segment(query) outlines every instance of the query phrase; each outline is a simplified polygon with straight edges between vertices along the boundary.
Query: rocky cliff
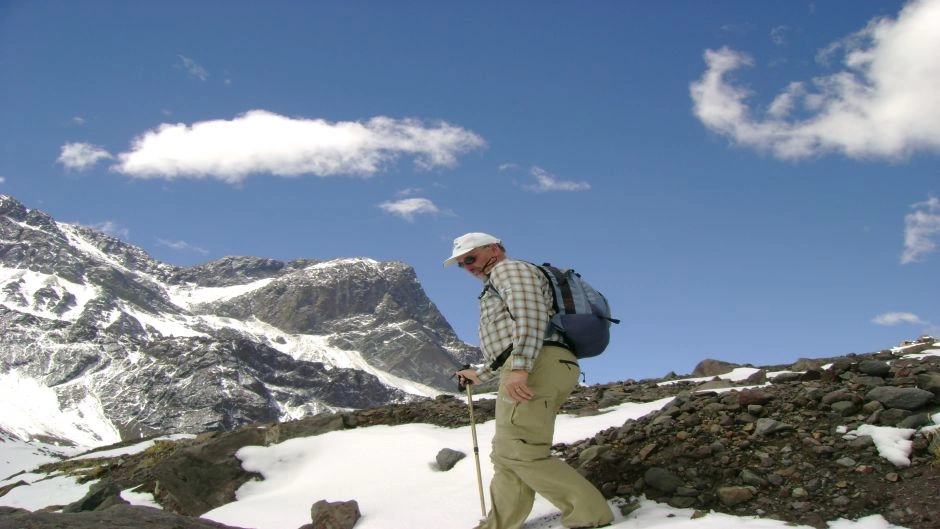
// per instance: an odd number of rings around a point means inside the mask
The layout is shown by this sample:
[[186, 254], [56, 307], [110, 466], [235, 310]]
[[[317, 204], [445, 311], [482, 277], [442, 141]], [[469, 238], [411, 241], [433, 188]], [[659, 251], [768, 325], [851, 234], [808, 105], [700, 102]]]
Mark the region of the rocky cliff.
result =
[[421, 287], [412, 268], [402, 263], [355, 258], [326, 261], [307, 259], [286, 262], [256, 257], [228, 257], [193, 267], [179, 267], [156, 261], [139, 248], [86, 227], [61, 222], [0, 194], [0, 376], [9, 381], [49, 389], [61, 405], [55, 424], [39, 429], [27, 424], [0, 425], [22, 439], [39, 438], [92, 445], [164, 433], [231, 429], [249, 422], [287, 420], [321, 412], [376, 406], [431, 396], [451, 387], [454, 368], [481, 357], [478, 350], [460, 341]]

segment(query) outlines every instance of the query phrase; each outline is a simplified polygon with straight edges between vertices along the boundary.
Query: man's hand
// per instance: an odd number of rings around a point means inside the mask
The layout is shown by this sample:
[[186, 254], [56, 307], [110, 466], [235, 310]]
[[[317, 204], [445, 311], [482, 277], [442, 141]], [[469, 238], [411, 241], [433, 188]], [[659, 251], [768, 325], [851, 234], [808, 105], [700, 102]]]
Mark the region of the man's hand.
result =
[[474, 384], [481, 384], [482, 382], [474, 369], [463, 369], [455, 373], [458, 380], [458, 387], [462, 392], [467, 383]]
[[527, 384], [527, 380], [529, 375], [527, 371], [520, 369], [512, 370], [511, 374], [507, 377], [505, 385], [507, 395], [511, 398], [517, 401], [528, 401], [534, 396]]

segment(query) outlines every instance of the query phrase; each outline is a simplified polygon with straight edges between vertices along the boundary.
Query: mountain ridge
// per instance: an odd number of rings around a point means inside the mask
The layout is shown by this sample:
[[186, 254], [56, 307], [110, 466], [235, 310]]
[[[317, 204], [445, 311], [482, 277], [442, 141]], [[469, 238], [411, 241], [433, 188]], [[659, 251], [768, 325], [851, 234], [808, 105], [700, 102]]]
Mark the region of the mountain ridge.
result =
[[[63, 419], [73, 424], [58, 431], [24, 432], [70, 442], [95, 444], [168, 431], [231, 427], [261, 420], [296, 418], [306, 414], [413, 400], [436, 395], [450, 387], [453, 369], [481, 357], [479, 350], [461, 341], [422, 289], [412, 268], [403, 262], [379, 262], [368, 258], [279, 260], [249, 256], [229, 256], [187, 268], [158, 262], [140, 248], [93, 229], [61, 222], [6, 195], [0, 195], [0, 376], [27, 378], [55, 393]], [[79, 435], [70, 440], [68, 430]]]

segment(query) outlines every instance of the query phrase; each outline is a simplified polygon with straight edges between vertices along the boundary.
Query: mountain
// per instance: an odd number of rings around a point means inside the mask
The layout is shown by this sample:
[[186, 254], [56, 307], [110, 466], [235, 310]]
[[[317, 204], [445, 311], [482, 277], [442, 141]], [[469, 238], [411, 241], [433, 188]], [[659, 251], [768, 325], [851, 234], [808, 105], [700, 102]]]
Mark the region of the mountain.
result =
[[157, 434], [232, 429], [243, 424], [293, 419], [317, 413], [414, 401], [451, 389], [453, 368], [481, 359], [479, 350], [461, 341], [423, 291], [412, 268], [404, 263], [357, 258], [322, 261], [309, 258], [287, 262], [257, 257], [229, 257], [192, 267], [180, 267], [156, 261], [140, 248], [90, 228], [62, 222], [0, 194], [0, 381], [12, 393], [44, 395], [21, 404], [19, 410], [56, 407], [54, 418], [38, 429], [32, 421], [19, 420], [13, 408], [0, 412], [0, 428], [18, 438], [96, 445]]

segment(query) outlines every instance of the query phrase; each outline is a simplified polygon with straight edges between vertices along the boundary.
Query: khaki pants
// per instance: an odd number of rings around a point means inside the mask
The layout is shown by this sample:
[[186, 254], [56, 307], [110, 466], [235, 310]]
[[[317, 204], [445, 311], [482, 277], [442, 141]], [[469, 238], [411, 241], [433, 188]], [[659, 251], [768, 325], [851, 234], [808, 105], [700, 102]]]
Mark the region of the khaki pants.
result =
[[603, 496], [592, 484], [566, 463], [550, 455], [556, 413], [576, 386], [580, 375], [580, 370], [572, 353], [564, 348], [547, 346], [540, 351], [527, 383], [535, 396], [528, 402], [515, 402], [506, 395], [504, 381], [511, 371], [507, 362], [501, 371], [496, 413], [496, 424], [491, 457], [496, 472], [490, 485], [491, 511], [478, 529], [518, 529], [523, 525], [532, 508], [536, 492], [561, 510], [563, 525], [567, 527], [595, 527], [610, 523], [613, 519], [610, 508]]

